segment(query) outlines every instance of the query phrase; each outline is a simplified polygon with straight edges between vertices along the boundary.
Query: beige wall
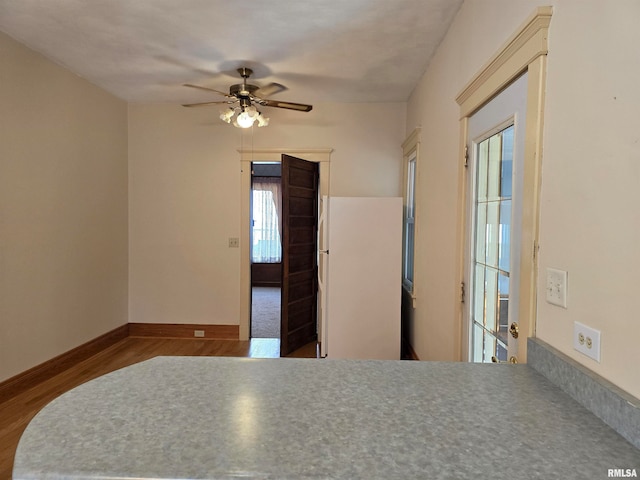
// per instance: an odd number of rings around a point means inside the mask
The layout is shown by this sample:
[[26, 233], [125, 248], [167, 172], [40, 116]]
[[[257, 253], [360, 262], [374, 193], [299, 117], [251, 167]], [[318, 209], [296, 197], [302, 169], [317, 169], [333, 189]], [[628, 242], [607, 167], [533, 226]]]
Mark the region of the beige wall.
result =
[[[459, 338], [455, 313], [459, 281], [456, 265], [459, 253], [455, 238], [458, 203], [459, 147], [459, 110], [454, 98], [480, 68], [539, 5], [555, 5], [550, 29], [542, 179], [537, 335], [581, 363], [640, 398], [640, 370], [632, 366], [640, 364], [640, 325], [633, 293], [639, 284], [636, 273], [640, 268], [640, 216], [637, 206], [640, 202], [640, 148], [637, 115], [639, 104], [640, 64], [635, 61], [636, 46], [640, 43], [640, 33], [633, 21], [640, 17], [640, 4], [636, 1], [570, 0], [554, 1], [466, 0], [425, 75], [409, 100], [406, 135], [416, 126], [423, 126], [419, 178], [419, 244], [416, 257], [417, 306], [412, 327], [413, 345], [421, 359], [454, 360]], [[579, 321], [602, 331], [602, 360], [599, 364], [572, 350], [573, 321]], [[547, 266], [569, 271], [568, 309], [547, 305], [544, 296], [544, 277]]]
[[130, 284], [129, 322], [229, 324], [238, 324], [240, 315], [240, 249], [228, 247], [228, 237], [240, 237], [240, 148], [332, 148], [330, 188], [331, 195], [380, 196], [400, 196], [401, 144], [404, 136], [406, 108], [404, 103], [376, 104], [319, 104], [309, 114], [264, 108], [271, 120], [269, 127], [255, 128], [254, 135], [220, 122], [218, 108], [188, 109], [173, 105], [129, 105], [129, 139], [130, 187], [129, 202], [130, 254], [129, 258]]
[[22, 46], [0, 33], [0, 382], [75, 347], [127, 322], [127, 115], [126, 104]]
[[[637, 56], [640, 34], [636, 21], [640, 16], [640, 2], [633, 0], [597, 1], [561, 0], [556, 7], [551, 27], [541, 203], [540, 268], [537, 335], [640, 399], [640, 317], [638, 313], [638, 297], [640, 262], [640, 132], [638, 117], [640, 105], [640, 63]], [[572, 350], [573, 321], [578, 321], [602, 331], [601, 364], [597, 363]], [[565, 269], [569, 274], [568, 305], [567, 310], [545, 303], [544, 294], [546, 267]]]

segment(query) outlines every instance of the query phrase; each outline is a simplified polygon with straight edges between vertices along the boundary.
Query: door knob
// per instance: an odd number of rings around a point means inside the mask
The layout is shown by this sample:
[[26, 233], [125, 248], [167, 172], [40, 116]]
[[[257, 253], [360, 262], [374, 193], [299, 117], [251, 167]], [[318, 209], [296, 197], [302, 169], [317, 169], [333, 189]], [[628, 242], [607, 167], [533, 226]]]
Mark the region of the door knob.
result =
[[518, 338], [519, 332], [519, 328], [517, 323], [515, 322], [513, 322], [510, 326], [509, 331], [513, 338], [516, 339]]

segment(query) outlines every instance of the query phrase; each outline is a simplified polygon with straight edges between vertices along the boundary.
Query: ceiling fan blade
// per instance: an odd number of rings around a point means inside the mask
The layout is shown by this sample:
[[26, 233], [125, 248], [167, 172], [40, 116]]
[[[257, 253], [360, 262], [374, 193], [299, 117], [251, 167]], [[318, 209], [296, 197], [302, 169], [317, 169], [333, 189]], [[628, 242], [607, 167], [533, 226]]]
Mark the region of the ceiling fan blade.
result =
[[211, 102], [204, 102], [188, 104], [184, 104], [181, 106], [186, 107], [198, 107], [214, 105], [225, 104], [231, 104], [235, 102], [225, 101], [213, 101]]
[[287, 102], [272, 100], [263, 100], [260, 104], [265, 106], [281, 108], [307, 112], [312, 110], [312, 105], [303, 104], [297, 103]]
[[288, 88], [283, 85], [276, 83], [270, 83], [270, 84], [263, 86], [253, 93], [255, 96], [263, 98], [268, 97], [277, 93], [288, 90]]
[[192, 84], [183, 84], [183, 86], [194, 88], [202, 90], [219, 94], [224, 96], [233, 98], [234, 97], [226, 93], [210, 88]]

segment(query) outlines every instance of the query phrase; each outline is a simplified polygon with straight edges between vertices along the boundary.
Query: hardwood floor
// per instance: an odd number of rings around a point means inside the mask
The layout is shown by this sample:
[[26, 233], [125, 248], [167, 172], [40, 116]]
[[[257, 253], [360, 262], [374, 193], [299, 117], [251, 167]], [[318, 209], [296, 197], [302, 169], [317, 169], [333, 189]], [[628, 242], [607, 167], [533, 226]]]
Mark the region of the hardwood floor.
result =
[[[11, 479], [15, 452], [22, 433], [35, 414], [53, 399], [65, 392], [85, 382], [110, 372], [158, 356], [233, 356], [259, 358], [279, 358], [279, 339], [253, 339], [249, 341], [142, 338], [128, 337], [86, 360], [16, 396], [0, 404], [0, 479]], [[292, 353], [289, 357], [306, 358], [318, 358], [318, 349], [316, 344], [312, 343]]]

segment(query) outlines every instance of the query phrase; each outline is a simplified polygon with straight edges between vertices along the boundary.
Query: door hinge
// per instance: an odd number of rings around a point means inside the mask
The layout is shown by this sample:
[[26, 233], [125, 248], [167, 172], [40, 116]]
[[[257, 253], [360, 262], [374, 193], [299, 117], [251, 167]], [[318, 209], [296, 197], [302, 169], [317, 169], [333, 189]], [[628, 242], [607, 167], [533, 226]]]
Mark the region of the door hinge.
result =
[[460, 287], [460, 301], [461, 303], [465, 303], [465, 293], [466, 295], [465, 288], [465, 282], [461, 282]]
[[536, 240], [535, 242], [534, 240], [533, 249], [533, 261], [535, 262], [537, 259], [539, 249], [539, 245]]
[[468, 146], [465, 145], [464, 156], [464, 167], [467, 168], [468, 166], [469, 155], [468, 150]]

